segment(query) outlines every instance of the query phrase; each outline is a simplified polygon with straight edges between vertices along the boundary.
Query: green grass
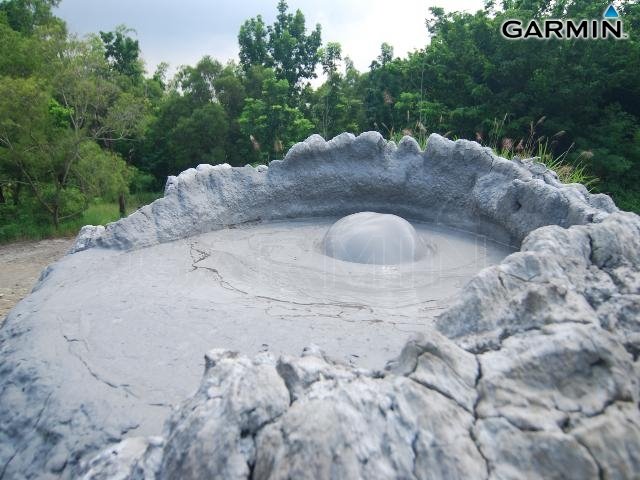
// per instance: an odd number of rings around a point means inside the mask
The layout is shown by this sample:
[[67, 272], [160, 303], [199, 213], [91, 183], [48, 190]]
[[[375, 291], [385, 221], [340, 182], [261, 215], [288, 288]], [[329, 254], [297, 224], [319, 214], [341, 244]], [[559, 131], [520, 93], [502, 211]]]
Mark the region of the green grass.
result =
[[[498, 147], [499, 142], [497, 137], [490, 141], [489, 145], [498, 156], [511, 160], [516, 157], [523, 158], [533, 158], [538, 162], [544, 164], [547, 168], [556, 172], [560, 181], [565, 184], [580, 183], [584, 185], [591, 191], [598, 182], [598, 178], [589, 174], [581, 154], [571, 162], [568, 158], [571, 148], [562, 154], [554, 157], [547, 141], [543, 138], [535, 138], [531, 136], [521, 151], [515, 152], [513, 148], [506, 149]], [[388, 139], [398, 143], [406, 135], [412, 135], [423, 151], [427, 148], [428, 137], [425, 132], [419, 129], [417, 135], [410, 131], [398, 132], [391, 130]], [[495, 130], [500, 134], [502, 125], [497, 121]]]
[[[578, 155], [574, 153], [570, 156], [573, 144], [562, 154], [555, 156], [549, 143], [549, 138], [537, 135], [535, 130], [545, 122], [546, 117], [542, 117], [536, 122], [530, 122], [528, 135], [518, 142], [504, 137], [503, 133], [508, 117], [507, 113], [501, 120], [494, 119], [492, 131], [487, 144], [498, 156], [512, 160], [516, 157], [523, 159], [532, 159], [543, 164], [558, 175], [558, 179], [564, 184], [581, 183], [591, 191], [599, 181], [597, 177], [590, 175], [584, 161], [588, 160], [587, 153], [583, 152]], [[554, 139], [564, 135], [563, 131], [557, 133], [550, 138]]]
[[512, 160], [516, 156], [520, 158], [532, 158], [537, 162], [545, 165], [548, 169], [552, 170], [558, 175], [558, 179], [564, 184], [578, 183], [582, 184], [590, 190], [598, 183], [599, 179], [589, 174], [585, 165], [579, 155], [573, 162], [568, 161], [569, 150], [558, 156], [554, 157], [549, 148], [547, 143], [543, 142], [538, 144], [534, 150], [515, 153], [511, 150], [501, 150], [493, 148], [494, 151], [498, 156]]
[[[106, 202], [97, 200], [92, 203], [82, 215], [62, 222], [57, 231], [47, 216], [34, 216], [32, 212], [21, 212], [0, 216], [0, 243], [24, 240], [38, 240], [47, 238], [68, 237], [75, 236], [84, 225], [103, 225], [120, 219], [118, 203], [114, 202]], [[160, 197], [161, 193], [145, 192], [127, 196], [127, 215]]]

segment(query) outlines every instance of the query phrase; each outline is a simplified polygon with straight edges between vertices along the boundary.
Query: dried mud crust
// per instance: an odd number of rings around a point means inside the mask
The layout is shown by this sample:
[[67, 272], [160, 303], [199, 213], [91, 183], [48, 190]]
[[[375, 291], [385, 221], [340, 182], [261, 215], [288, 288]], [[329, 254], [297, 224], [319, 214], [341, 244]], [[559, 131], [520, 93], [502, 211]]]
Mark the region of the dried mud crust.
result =
[[114, 473], [125, 479], [201, 478], [218, 475], [227, 479], [270, 478], [353, 478], [370, 479], [409, 478], [572, 479], [635, 478], [640, 470], [640, 274], [640, 218], [632, 214], [613, 214], [601, 224], [564, 229], [553, 226], [534, 231], [524, 242], [522, 251], [509, 256], [500, 265], [484, 270], [463, 293], [458, 304], [439, 317], [437, 329], [408, 342], [400, 355], [382, 372], [369, 372], [334, 363], [314, 348], [308, 349], [300, 358], [260, 356], [251, 359], [223, 349], [207, 353], [205, 373], [199, 391], [169, 417], [162, 437], [129, 439], [101, 453], [83, 466], [87, 478], [103, 478]]

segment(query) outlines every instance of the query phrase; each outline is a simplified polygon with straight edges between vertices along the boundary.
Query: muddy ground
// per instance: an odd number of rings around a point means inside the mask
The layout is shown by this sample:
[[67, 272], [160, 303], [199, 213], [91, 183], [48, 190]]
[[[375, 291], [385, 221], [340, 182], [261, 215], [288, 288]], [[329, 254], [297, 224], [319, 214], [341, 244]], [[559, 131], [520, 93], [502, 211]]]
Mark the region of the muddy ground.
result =
[[59, 239], [50, 239], [38, 241], [26, 241], [0, 245], [0, 324], [13, 306], [28, 294], [39, 277], [40, 273], [46, 266], [62, 257], [69, 249], [73, 243], [74, 238], [63, 238]]

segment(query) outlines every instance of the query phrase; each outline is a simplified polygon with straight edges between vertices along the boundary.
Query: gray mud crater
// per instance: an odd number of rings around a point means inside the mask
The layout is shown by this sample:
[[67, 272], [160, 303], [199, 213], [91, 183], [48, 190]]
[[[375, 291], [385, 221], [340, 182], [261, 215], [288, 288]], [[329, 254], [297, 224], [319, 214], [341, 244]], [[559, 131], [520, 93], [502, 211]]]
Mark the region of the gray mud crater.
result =
[[[168, 179], [164, 198], [111, 225], [84, 227], [68, 256], [46, 269], [33, 292], [11, 311], [0, 331], [0, 478], [84, 478], [161, 479], [186, 478], [633, 478], [640, 469], [640, 217], [619, 211], [608, 196], [590, 194], [583, 185], [562, 185], [555, 174], [533, 160], [508, 161], [470, 141], [451, 141], [432, 134], [425, 152], [408, 136], [397, 145], [370, 131], [357, 137], [345, 133], [328, 142], [316, 135], [293, 147], [284, 159], [259, 168], [200, 165]], [[398, 216], [347, 217], [362, 211]]]
[[[37, 308], [25, 308], [21, 315], [38, 314], [39, 327], [49, 332], [37, 347], [43, 359], [51, 352], [50, 362], [67, 371], [83, 370], [100, 383], [121, 394], [109, 400], [112, 408], [118, 405], [136, 409], [137, 433], [160, 433], [167, 407], [179, 403], [197, 388], [204, 364], [203, 355], [213, 344], [252, 356], [261, 352], [295, 355], [311, 344], [316, 344], [330, 356], [356, 366], [381, 370], [413, 333], [422, 333], [435, 316], [446, 308], [466, 282], [482, 268], [497, 263], [512, 250], [478, 235], [425, 224], [415, 224], [417, 233], [435, 245], [437, 253], [414, 262], [397, 265], [368, 265], [337, 260], [323, 254], [320, 243], [335, 219], [322, 218], [245, 224], [126, 253], [104, 250], [77, 253], [60, 261], [42, 289], [35, 293]], [[77, 377], [65, 376], [57, 384], [58, 395], [78, 396]], [[50, 348], [56, 344], [72, 355], [62, 356]], [[91, 271], [91, 275], [76, 275], [80, 271]]]

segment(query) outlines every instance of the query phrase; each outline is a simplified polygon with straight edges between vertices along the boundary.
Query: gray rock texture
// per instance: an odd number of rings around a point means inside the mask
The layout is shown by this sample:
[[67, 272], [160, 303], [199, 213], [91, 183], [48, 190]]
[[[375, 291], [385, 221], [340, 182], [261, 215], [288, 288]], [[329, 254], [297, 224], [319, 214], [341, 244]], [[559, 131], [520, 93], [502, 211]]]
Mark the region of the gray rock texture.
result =
[[[47, 269], [33, 294], [10, 314], [0, 332], [0, 478], [110, 478], [133, 479], [213, 478], [426, 478], [432, 479], [637, 478], [640, 466], [640, 216], [618, 211], [607, 196], [589, 194], [582, 185], [561, 185], [554, 173], [533, 162], [503, 160], [473, 142], [451, 142], [433, 134], [424, 153], [407, 137], [397, 147], [371, 132], [355, 138], [345, 133], [328, 143], [316, 136], [293, 148], [284, 160], [261, 169], [200, 166], [168, 181], [166, 196], [125, 219], [105, 227], [85, 227], [65, 265]], [[457, 295], [456, 301], [379, 372], [334, 361], [316, 347], [307, 348], [301, 357], [264, 353], [251, 358], [229, 351], [223, 340], [205, 355], [205, 373], [197, 392], [168, 415], [163, 432], [138, 431], [134, 419], [142, 413], [134, 408], [135, 385], [112, 383], [110, 373], [82, 363], [82, 342], [65, 330], [56, 335], [38, 325], [38, 307], [73, 286], [70, 270], [90, 283], [101, 255], [110, 261], [132, 259], [127, 250], [169, 242], [228, 225], [262, 219], [347, 214], [359, 211], [378, 211], [470, 229], [519, 246], [519, 251], [477, 274]], [[55, 355], [39, 354], [27, 348], [35, 338], [63, 358], [75, 352], [77, 363], [56, 364]], [[84, 398], [87, 378], [94, 378], [92, 401], [76, 401], [58, 386], [77, 380], [77, 398]], [[59, 306], [51, 315], [69, 316], [73, 306]], [[89, 268], [73, 263], [73, 257], [89, 261]], [[107, 307], [99, 321], [112, 320]], [[167, 389], [182, 379], [167, 378]], [[114, 391], [124, 400], [113, 404]]]
[[86, 479], [106, 478], [104, 472], [126, 479], [217, 478], [241, 479], [292, 478], [421, 478], [533, 478], [548, 479], [635, 478], [640, 467], [640, 416], [638, 408], [638, 364], [613, 335], [594, 323], [561, 322], [504, 339], [498, 349], [472, 354], [437, 332], [410, 341], [385, 372], [371, 373], [336, 364], [312, 349], [299, 358], [262, 356], [251, 360], [226, 350], [209, 351], [204, 377], [199, 391], [171, 415], [161, 439], [131, 439], [106, 450], [83, 466]]
[[490, 149], [466, 140], [453, 142], [435, 134], [431, 135], [424, 153], [413, 138], [406, 137], [397, 145], [386, 141], [377, 132], [366, 132], [357, 137], [344, 133], [327, 142], [317, 135], [295, 145], [282, 161], [272, 161], [268, 169], [262, 168], [201, 165], [168, 179], [164, 197], [142, 208], [128, 217], [105, 227], [84, 227], [73, 250], [78, 251], [94, 246], [122, 249], [132, 249], [184, 238], [230, 225], [259, 220], [317, 216], [340, 216], [366, 211], [395, 214], [408, 219], [443, 223], [489, 235], [496, 240], [517, 245], [531, 230], [550, 224], [566, 227], [600, 221], [616, 208], [611, 199], [603, 195], [590, 195], [583, 185], [561, 185], [554, 173], [535, 163], [515, 162], [496, 157]]

